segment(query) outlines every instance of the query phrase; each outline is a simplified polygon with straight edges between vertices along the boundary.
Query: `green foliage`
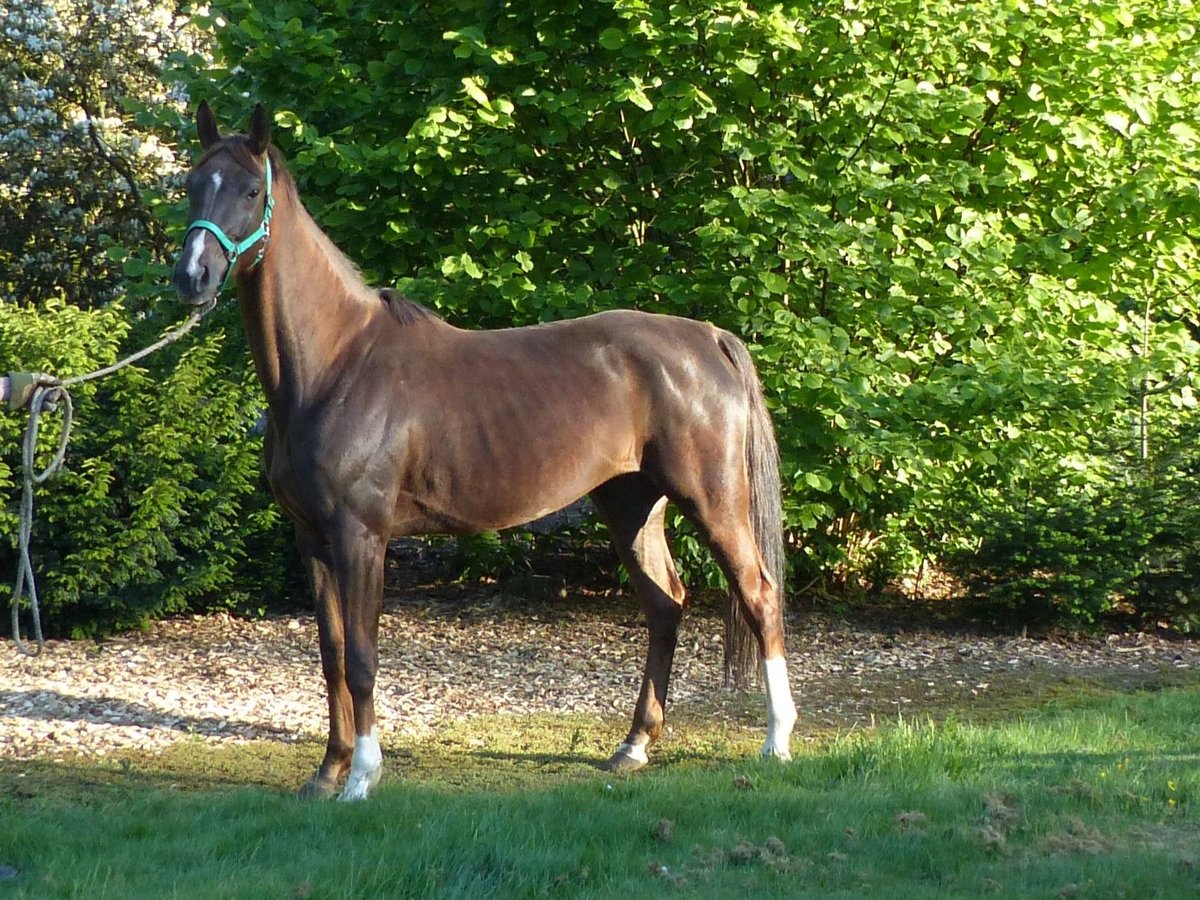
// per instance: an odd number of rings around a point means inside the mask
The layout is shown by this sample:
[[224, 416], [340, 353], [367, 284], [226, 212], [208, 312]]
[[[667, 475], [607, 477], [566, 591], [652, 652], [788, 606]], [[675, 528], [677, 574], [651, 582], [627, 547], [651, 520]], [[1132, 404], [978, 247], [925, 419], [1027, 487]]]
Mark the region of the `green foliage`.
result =
[[[304, 196], [319, 220], [373, 281], [396, 283], [461, 324], [492, 328], [630, 306], [711, 320], [744, 336], [755, 354], [781, 438], [791, 561], [798, 583], [881, 588], [923, 561], [948, 557], [1017, 595], [1081, 592], [1063, 607], [1088, 618], [1117, 603], [1180, 622], [1192, 617], [1194, 461], [1197, 280], [1200, 46], [1191, 2], [1092, 0], [1069, 5], [933, 0], [759, 8], [741, 0], [502, 5], [475, 0], [439, 5], [358, 0], [320, 5], [219, 0], [194, 11], [201, 36], [149, 0], [94, 5], [38, 0], [0, 10], [0, 298], [58, 317], [57, 299], [102, 315], [79, 369], [164, 327], [150, 299], [172, 253], [173, 196], [179, 111], [158, 64], [170, 54], [194, 98], [209, 97], [227, 121], [244, 120], [254, 99], [270, 106]], [[178, 375], [151, 361], [154, 382], [178, 379], [174, 406], [131, 374], [82, 394], [87, 471], [71, 468], [68, 479], [95, 479], [86, 523], [65, 512], [40, 523], [43, 544], [89, 546], [89, 563], [45, 562], [51, 610], [168, 609], [220, 597], [280, 539], [260, 494], [248, 493], [253, 446], [243, 435], [258, 393], [234, 328], [197, 341]], [[23, 350], [6, 366], [56, 362], [58, 332], [24, 326]], [[174, 437], [180, 459], [134, 460], [134, 436], [164, 428]], [[149, 528], [192, 504], [208, 524], [177, 543]], [[1005, 533], [1021, 537], [1020, 523], [1048, 529], [1040, 552], [995, 555]], [[1104, 547], [1115, 556], [1074, 581], [1039, 581]], [[692, 534], [678, 542], [691, 575], [716, 580]], [[127, 600], [98, 586], [108, 565]], [[194, 480], [230, 493], [226, 507]], [[146, 539], [123, 539], [130, 521]]]
[[[880, 586], [948, 547], [978, 545], [974, 513], [985, 508], [1015, 517], [1017, 484], [1104, 480], [1131, 416], [1190, 390], [1198, 261], [1193, 224], [1199, 214], [1196, 109], [1200, 47], [1190, 3], [1092, 1], [1069, 5], [939, 0], [760, 9], [739, 0], [664, 5], [624, 0], [568, 8], [538, 1], [518, 7], [473, 1], [441, 6], [361, 0], [332, 8], [222, 0], [208, 7], [217, 61], [192, 75], [192, 93], [220, 101], [227, 116], [239, 95], [267, 103], [316, 217], [374, 280], [396, 282], [461, 323], [477, 326], [520, 324], [624, 305], [708, 319], [743, 334], [755, 351], [781, 440], [794, 566], [831, 584]], [[1194, 405], [1176, 404], [1154, 426], [1170, 430], [1195, 418]]]
[[[177, 244], [180, 211], [171, 204], [180, 169], [174, 150], [182, 121], [173, 89], [162, 79], [160, 64], [166, 55], [201, 46], [185, 19], [156, 1], [33, 0], [0, 8], [0, 371], [35, 369], [65, 377], [95, 370], [152, 341], [182, 317], [182, 309], [162, 297]], [[261, 403], [233, 310], [222, 311], [181, 343], [130, 370], [74, 388], [76, 421], [64, 471], [36, 490], [33, 556], [48, 633], [92, 633], [133, 626], [167, 613], [216, 606], [257, 608], [287, 589], [294, 566], [279, 516], [258, 484], [260, 442], [248, 434]], [[13, 577], [19, 443], [27, 420], [23, 413], [0, 413], [0, 528], [10, 538], [0, 542], [0, 572]], [[43, 445], [57, 439], [58, 420], [44, 419]]]
[[994, 611], [1009, 620], [1073, 621], [1088, 624], [1109, 613], [1129, 617], [1140, 623], [1155, 623], [1190, 632], [1200, 624], [1200, 488], [1194, 460], [1195, 430], [1169, 436], [1174, 440], [1155, 458], [1134, 466], [1117, 466], [1104, 473], [1093, 471], [1057, 481], [1032, 480], [1018, 496], [974, 511], [970, 529], [980, 543], [945, 555], [947, 569], [996, 606]]
[[[150, 368], [127, 368], [107, 378], [72, 388], [76, 414], [65, 470], [36, 490], [33, 557], [49, 631], [82, 634], [132, 627], [172, 612], [213, 607], [259, 607], [286, 583], [281, 518], [260, 486], [260, 441], [248, 435], [258, 410], [244, 400], [250, 393], [246, 368], [231, 370], [222, 358], [228, 315], [161, 353]], [[149, 343], [162, 321], [141, 322], [131, 335], [128, 317], [119, 303], [88, 312], [59, 300], [34, 308], [13, 307], [0, 321], [0, 356], [16, 368], [50, 371], [64, 377], [109, 365], [127, 341]], [[23, 414], [0, 415], [0, 489], [15, 496], [20, 468], [19, 448], [27, 417]], [[0, 571], [16, 571], [15, 538], [0, 545]], [[58, 437], [58, 417], [45, 417], [41, 444], [48, 449]], [[0, 512], [4, 532], [15, 536], [15, 512], [7, 506]]]
[[990, 601], [1009, 608], [1009, 618], [1020, 621], [1074, 618], [1089, 623], [1113, 609], [1119, 599], [1130, 591], [1142, 572], [1147, 549], [1155, 529], [1137, 507], [1128, 505], [1125, 497], [1070, 491], [1056, 484], [1056, 492], [1030, 496], [1024, 509], [1007, 507], [992, 511], [991, 518], [978, 529], [982, 537], [980, 550], [960, 557], [956, 573], [968, 580], [975, 592], [986, 595]]
[[456, 579], [473, 580], [488, 576], [492, 577], [509, 575], [529, 569], [527, 558], [530, 534], [517, 531], [509, 532], [504, 535], [494, 531], [460, 535], [455, 540], [455, 551], [451, 563]]

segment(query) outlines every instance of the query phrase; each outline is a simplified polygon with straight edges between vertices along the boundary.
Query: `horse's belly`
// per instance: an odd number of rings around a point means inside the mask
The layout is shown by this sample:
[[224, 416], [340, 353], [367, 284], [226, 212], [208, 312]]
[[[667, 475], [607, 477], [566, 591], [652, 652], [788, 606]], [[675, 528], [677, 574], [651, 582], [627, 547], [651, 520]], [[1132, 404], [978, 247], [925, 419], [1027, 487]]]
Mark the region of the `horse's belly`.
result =
[[435, 466], [426, 472], [423, 481], [427, 489], [403, 491], [397, 513], [397, 529], [466, 532], [497, 530], [527, 523], [567, 506], [611, 478], [638, 469], [638, 462], [632, 449], [605, 447], [601, 446], [577, 447], [574, 452], [561, 454], [529, 452], [516, 457], [450, 466]]

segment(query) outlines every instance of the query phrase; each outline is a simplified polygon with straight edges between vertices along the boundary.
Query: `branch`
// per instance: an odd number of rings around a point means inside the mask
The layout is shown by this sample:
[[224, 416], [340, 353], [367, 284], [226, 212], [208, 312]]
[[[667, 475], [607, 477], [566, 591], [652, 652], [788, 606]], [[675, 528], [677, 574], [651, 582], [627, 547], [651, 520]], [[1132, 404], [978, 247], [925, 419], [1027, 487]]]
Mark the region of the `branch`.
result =
[[134, 201], [136, 218], [140, 221], [147, 235], [155, 235], [155, 218], [148, 214], [133, 170], [120, 155], [112, 151], [106, 144], [95, 125], [95, 118], [87, 102], [80, 102], [87, 119], [87, 130], [92, 143], [100, 157], [126, 181], [131, 195]]
[[834, 177], [842, 174], [863, 149], [871, 137], [883, 112], [886, 108], [894, 91], [898, 78], [899, 73], [906, 51], [906, 45], [901, 43], [896, 56], [896, 61], [890, 81], [882, 103], [876, 113], [872, 118], [862, 139], [849, 156], [845, 158], [839, 166]]

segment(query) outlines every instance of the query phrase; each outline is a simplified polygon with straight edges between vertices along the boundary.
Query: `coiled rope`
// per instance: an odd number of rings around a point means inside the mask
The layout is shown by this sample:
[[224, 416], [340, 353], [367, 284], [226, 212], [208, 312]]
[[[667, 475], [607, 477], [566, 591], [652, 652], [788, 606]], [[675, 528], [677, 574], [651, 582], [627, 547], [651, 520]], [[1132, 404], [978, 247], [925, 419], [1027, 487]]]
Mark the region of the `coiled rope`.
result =
[[[67, 388], [109, 375], [176, 341], [193, 328], [215, 304], [211, 302], [190, 312], [186, 321], [154, 343], [109, 366], [84, 374], [60, 380], [50, 379], [51, 383], [37, 385], [29, 402], [30, 417], [22, 444], [23, 489], [19, 515], [18, 542], [18, 571], [12, 598], [12, 636], [19, 652], [30, 657], [40, 656], [44, 649], [39, 603], [30, 551], [33, 522], [33, 495], [35, 486], [44, 482], [61, 469], [65, 459], [73, 418], [73, 401]], [[48, 464], [38, 472], [34, 461], [42, 413], [61, 409], [63, 417], [62, 431], [56, 451]], [[32, 631], [36, 649], [32, 649], [21, 637], [19, 609], [25, 596], [29, 601], [33, 622]]]

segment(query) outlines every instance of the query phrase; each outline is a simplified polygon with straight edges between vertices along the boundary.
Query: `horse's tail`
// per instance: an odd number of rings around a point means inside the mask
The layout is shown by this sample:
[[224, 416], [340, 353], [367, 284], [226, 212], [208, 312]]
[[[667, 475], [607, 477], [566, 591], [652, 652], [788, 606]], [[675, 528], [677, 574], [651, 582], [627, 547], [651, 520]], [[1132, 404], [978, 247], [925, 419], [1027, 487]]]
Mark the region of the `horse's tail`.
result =
[[[750, 514], [753, 531], [764, 566], [777, 588], [780, 635], [783, 628], [782, 614], [785, 596], [785, 561], [779, 453], [772, 420], [753, 361], [744, 343], [733, 335], [725, 333], [721, 337], [720, 346], [739, 373], [749, 408], [749, 419], [746, 446], [747, 469], [750, 486]], [[745, 687], [757, 682], [761, 660], [758, 643], [731, 593], [730, 611], [726, 621], [724, 679], [727, 687]]]

